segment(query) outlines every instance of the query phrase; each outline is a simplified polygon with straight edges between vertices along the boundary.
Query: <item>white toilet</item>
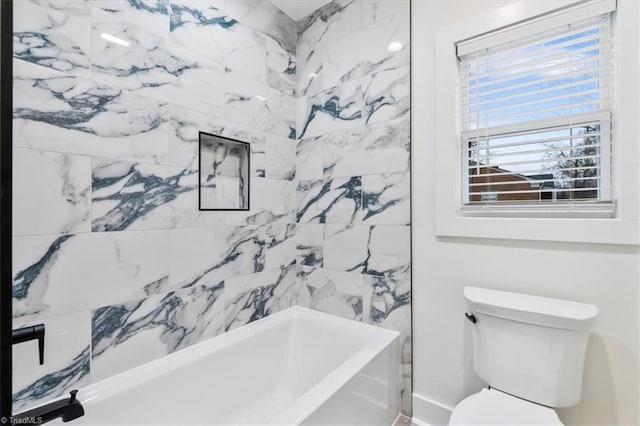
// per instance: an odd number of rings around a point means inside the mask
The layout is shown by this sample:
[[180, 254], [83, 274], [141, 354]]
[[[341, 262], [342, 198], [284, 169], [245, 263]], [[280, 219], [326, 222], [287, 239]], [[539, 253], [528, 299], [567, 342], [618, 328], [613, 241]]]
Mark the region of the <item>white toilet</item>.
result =
[[449, 425], [563, 425], [553, 407], [568, 407], [578, 403], [581, 396], [583, 367], [589, 332], [598, 314], [598, 309], [592, 305], [507, 292], [471, 287], [466, 287], [464, 291], [471, 313], [466, 315], [472, 323], [474, 366], [476, 372], [490, 387], [468, 397], [455, 406], [450, 419]]

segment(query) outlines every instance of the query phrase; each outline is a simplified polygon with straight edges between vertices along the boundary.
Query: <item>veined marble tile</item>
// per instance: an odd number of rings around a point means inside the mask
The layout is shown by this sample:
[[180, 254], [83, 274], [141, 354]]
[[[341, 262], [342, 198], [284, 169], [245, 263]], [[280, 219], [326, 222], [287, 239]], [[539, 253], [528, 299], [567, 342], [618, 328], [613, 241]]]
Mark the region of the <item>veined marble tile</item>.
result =
[[266, 265], [266, 269], [283, 268], [296, 264], [296, 224], [273, 224], [265, 227]]
[[292, 180], [295, 178], [296, 168], [296, 141], [286, 138], [281, 138], [268, 134], [266, 142], [266, 177], [271, 179]]
[[268, 40], [270, 39], [277, 43], [284, 50], [295, 56], [296, 41], [297, 37], [297, 25], [295, 21], [283, 12], [268, 0], [233, 0], [224, 2], [224, 9], [226, 13], [234, 18], [244, 25], [252, 28], [263, 35]]
[[[138, 26], [97, 9], [92, 9], [92, 78], [131, 91], [212, 114], [223, 115], [225, 97], [224, 82], [226, 70], [223, 66], [199, 56], [184, 48], [169, 42], [145, 30]], [[103, 39], [104, 33], [122, 40], [127, 46]]]
[[296, 223], [296, 182], [259, 178], [252, 178], [250, 181], [250, 211], [234, 211], [226, 212], [225, 220], [228, 225], [261, 225], [273, 223]]
[[169, 38], [169, 0], [88, 0], [89, 4], [99, 8], [129, 22], [134, 23], [138, 26], [161, 37], [165, 38]]
[[322, 139], [323, 143], [323, 164], [325, 177], [336, 177], [407, 171], [409, 167], [410, 151], [410, 128], [408, 115], [401, 119], [333, 134], [324, 135]]
[[356, 220], [362, 206], [362, 190], [361, 177], [351, 177], [349, 178], [339, 178], [314, 181], [304, 181], [298, 183], [297, 194], [298, 199], [297, 220], [301, 223], [311, 222], [348, 224]]
[[170, 105], [169, 109], [171, 132], [169, 140], [169, 146], [170, 150], [169, 161], [173, 166], [198, 170], [199, 131], [201, 131], [250, 143], [251, 151], [251, 176], [265, 177], [265, 167], [266, 155], [265, 150], [266, 137], [274, 137], [261, 131], [230, 122], [219, 118], [174, 105]]
[[325, 230], [325, 236], [323, 248], [323, 254], [324, 258], [323, 267], [342, 271], [361, 272], [366, 271], [370, 256], [368, 245], [370, 240], [371, 227], [363, 225], [326, 225]]
[[170, 45], [170, 51], [183, 63], [182, 67], [176, 74], [176, 79], [166, 99], [171, 102], [221, 117], [225, 115], [225, 106], [226, 98], [225, 91], [226, 85], [225, 81], [227, 70], [224, 66], [203, 58], [199, 55], [179, 46]]
[[[410, 29], [408, 8], [391, 16], [375, 24], [367, 26], [356, 32], [333, 42], [324, 47], [323, 74], [323, 87], [329, 87], [371, 75], [382, 70], [388, 70], [409, 64], [410, 57], [409, 52]], [[403, 49], [393, 52], [387, 49], [391, 42], [402, 43]]]
[[90, 344], [91, 340], [90, 311], [83, 311], [36, 321], [19, 318], [14, 319], [13, 329], [44, 322], [46, 328], [45, 341], [45, 363], [40, 366], [37, 345], [35, 341], [13, 345], [13, 412], [19, 412], [61, 396], [71, 390], [79, 388], [90, 384]]
[[401, 380], [400, 384], [401, 390], [401, 413], [407, 416], [412, 416], [412, 345], [411, 343], [412, 339], [411, 334], [402, 336], [403, 342], [401, 349], [401, 363], [400, 368]]
[[297, 82], [296, 73], [296, 59], [295, 55], [286, 51], [274, 40], [267, 39], [266, 44], [266, 81], [269, 86], [289, 96], [294, 96]]
[[227, 280], [225, 284], [226, 323], [226, 330], [230, 330], [291, 307], [296, 288], [296, 266], [286, 268], [271, 269], [260, 273]]
[[298, 21], [298, 39], [297, 50], [298, 54], [307, 52], [312, 49], [337, 39], [356, 30], [362, 26], [362, 2], [359, 0], [336, 0], [324, 6]]
[[220, 334], [224, 331], [224, 282], [210, 285], [200, 285], [162, 295], [151, 296], [147, 299], [99, 308], [92, 313], [92, 376], [94, 381], [101, 380]]
[[407, 172], [362, 176], [363, 199], [362, 222], [369, 224], [392, 225], [410, 225], [410, 174]]
[[410, 108], [410, 67], [408, 65], [400, 67], [381, 71], [374, 74], [371, 79], [367, 80], [367, 85], [365, 89], [365, 96], [364, 119], [367, 124], [372, 124], [409, 116]]
[[358, 273], [354, 273], [330, 270], [322, 268], [316, 268], [301, 266], [298, 269], [298, 279], [301, 284], [294, 300], [296, 304], [341, 317], [358, 321], [362, 319], [363, 310], [363, 276]]
[[35, 319], [90, 309], [107, 304], [140, 298], [153, 293], [153, 288], [168, 280], [169, 248], [168, 231], [148, 231], [143, 232], [109, 233], [94, 233], [71, 235], [14, 237], [13, 246], [13, 308], [15, 317], [33, 315]]
[[323, 72], [323, 66], [324, 52], [321, 46], [313, 49], [298, 53], [297, 58], [296, 92], [297, 96], [310, 96], [316, 94], [322, 90], [323, 86], [322, 82]]
[[91, 161], [89, 157], [53, 153], [28, 149], [15, 149], [13, 155], [13, 231], [14, 235], [56, 234], [80, 232], [90, 232], [90, 213]]
[[379, 21], [399, 11], [404, 10], [406, 14], [409, 14], [410, 0], [367, 0], [363, 2], [363, 25], [368, 25], [374, 22]]
[[323, 266], [324, 225], [322, 224], [306, 223], [308, 224], [298, 224], [296, 227], [296, 233], [295, 238], [296, 242], [297, 258], [296, 262], [298, 265], [319, 267]]
[[227, 92], [226, 97], [225, 118], [238, 122], [245, 125], [267, 131], [276, 135], [292, 139], [296, 139], [295, 122], [295, 106], [292, 98], [268, 86], [234, 71], [229, 71], [226, 76]]
[[315, 136], [356, 127], [362, 124], [363, 100], [363, 92], [362, 81], [354, 81], [325, 90], [316, 95], [297, 99], [298, 139]]
[[224, 223], [224, 214], [220, 212], [198, 211], [198, 172], [194, 170], [147, 164], [94, 159], [92, 166], [92, 228], [93, 232], [174, 228], [179, 227], [216, 225]]
[[372, 226], [368, 244], [368, 257], [364, 273], [372, 275], [382, 275], [386, 276], [402, 274], [408, 271], [411, 263], [410, 250], [411, 246], [410, 239], [410, 226], [392, 226], [383, 225], [381, 226]]
[[396, 276], [376, 276], [364, 275], [364, 286], [365, 290], [364, 297], [365, 314], [363, 320], [368, 323], [380, 326], [384, 328], [394, 330], [406, 335], [411, 334], [411, 284], [409, 271]]
[[83, 79], [66, 75], [53, 70], [14, 59], [14, 119], [13, 126], [15, 146], [38, 149], [154, 163], [166, 163], [168, 159], [168, 117], [166, 104], [158, 100], [137, 96]]
[[253, 226], [238, 227], [230, 226], [218, 226], [209, 228], [174, 230], [170, 231], [170, 282], [168, 287], [163, 290], [216, 283], [234, 277], [251, 274], [264, 270], [265, 262], [265, 240], [263, 227]]
[[222, 8], [220, 2], [205, 2], [196, 0], [182, 1], [175, 1], [171, 0], [171, 39], [208, 58], [245, 74], [254, 79], [265, 82], [266, 58], [265, 39], [252, 29], [226, 14]]
[[89, 9], [85, 2], [81, 1], [49, 0], [22, 0], [14, 2], [13, 41], [14, 57], [69, 73], [89, 78], [90, 70], [90, 22]]
[[323, 136], [318, 137], [308, 138], [298, 140], [296, 150], [296, 179], [300, 181], [307, 180], [318, 180], [324, 178], [323, 167]]

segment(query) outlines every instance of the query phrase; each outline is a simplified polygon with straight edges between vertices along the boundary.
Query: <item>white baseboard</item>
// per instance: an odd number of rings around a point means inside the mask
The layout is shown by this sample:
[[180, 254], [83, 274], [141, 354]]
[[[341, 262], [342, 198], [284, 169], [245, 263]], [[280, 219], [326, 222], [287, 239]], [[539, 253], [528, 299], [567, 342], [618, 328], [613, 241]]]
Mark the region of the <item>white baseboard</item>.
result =
[[451, 415], [453, 407], [449, 407], [445, 405], [429, 399], [416, 393], [412, 393], [413, 409], [413, 417], [412, 422], [418, 426], [447, 426]]

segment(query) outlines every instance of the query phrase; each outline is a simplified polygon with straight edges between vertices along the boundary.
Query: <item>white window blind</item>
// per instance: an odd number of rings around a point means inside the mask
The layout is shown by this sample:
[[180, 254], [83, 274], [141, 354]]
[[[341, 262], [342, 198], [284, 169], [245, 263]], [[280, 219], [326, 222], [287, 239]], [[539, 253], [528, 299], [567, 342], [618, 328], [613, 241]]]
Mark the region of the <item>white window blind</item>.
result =
[[484, 49], [459, 56], [459, 120], [462, 150], [462, 204], [472, 210], [477, 204], [484, 207], [519, 206], [543, 205], [551, 208], [580, 204], [612, 204], [612, 102], [613, 98], [611, 12], [585, 20], [555, 27], [522, 38], [522, 29], [513, 32], [520, 38], [508, 41], [508, 31], [501, 30], [495, 46], [490, 44], [491, 34], [481, 36]]

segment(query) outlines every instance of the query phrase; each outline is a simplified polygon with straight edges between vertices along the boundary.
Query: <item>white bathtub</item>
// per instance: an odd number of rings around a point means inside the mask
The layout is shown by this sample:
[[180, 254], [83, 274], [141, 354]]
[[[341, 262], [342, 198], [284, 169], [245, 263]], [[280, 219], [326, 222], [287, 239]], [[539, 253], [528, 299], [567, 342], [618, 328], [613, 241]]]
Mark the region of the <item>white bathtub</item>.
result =
[[196, 424], [331, 424], [391, 425], [399, 413], [399, 353], [397, 339], [398, 333], [339, 318], [300, 307], [294, 307], [287, 310], [82, 389], [78, 395], [85, 408], [85, 416], [71, 423], [77, 425], [169, 424], [173, 425]]

